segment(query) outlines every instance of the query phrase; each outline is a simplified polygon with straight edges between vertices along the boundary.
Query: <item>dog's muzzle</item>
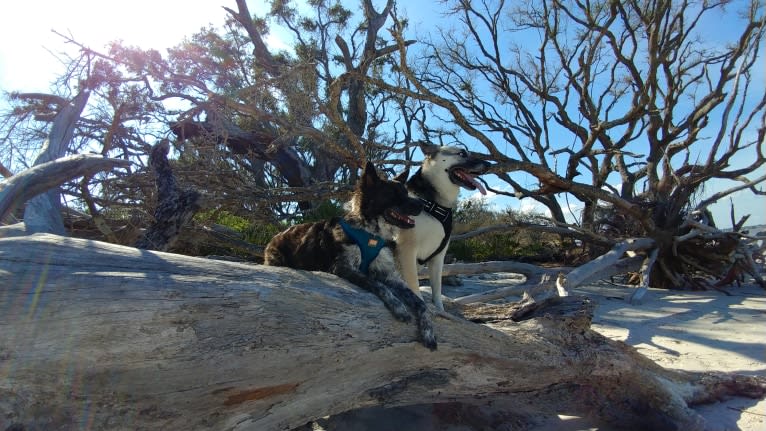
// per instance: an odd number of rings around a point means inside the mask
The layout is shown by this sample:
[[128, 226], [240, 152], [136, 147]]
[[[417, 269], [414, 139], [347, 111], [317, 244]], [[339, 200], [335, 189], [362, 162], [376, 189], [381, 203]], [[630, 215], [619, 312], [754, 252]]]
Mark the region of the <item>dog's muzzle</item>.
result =
[[475, 160], [473, 161], [454, 166], [447, 171], [452, 182], [460, 186], [469, 190], [478, 190], [482, 195], [486, 195], [486, 190], [481, 183], [476, 177], [485, 173], [486, 173], [491, 165], [489, 162], [482, 160]]

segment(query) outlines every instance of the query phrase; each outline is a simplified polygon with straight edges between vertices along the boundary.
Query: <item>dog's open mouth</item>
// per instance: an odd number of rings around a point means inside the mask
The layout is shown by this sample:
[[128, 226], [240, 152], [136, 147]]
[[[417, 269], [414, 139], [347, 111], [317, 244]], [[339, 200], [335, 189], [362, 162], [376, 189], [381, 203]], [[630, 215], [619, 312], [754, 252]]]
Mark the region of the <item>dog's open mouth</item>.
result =
[[392, 208], [389, 208], [384, 211], [384, 217], [387, 222], [401, 228], [411, 228], [415, 226], [415, 221], [410, 217], [399, 212]]
[[476, 179], [475, 175], [460, 167], [456, 167], [449, 170], [449, 175], [452, 182], [456, 184], [469, 190], [478, 190], [482, 195], [486, 195], [486, 191], [482, 184]]

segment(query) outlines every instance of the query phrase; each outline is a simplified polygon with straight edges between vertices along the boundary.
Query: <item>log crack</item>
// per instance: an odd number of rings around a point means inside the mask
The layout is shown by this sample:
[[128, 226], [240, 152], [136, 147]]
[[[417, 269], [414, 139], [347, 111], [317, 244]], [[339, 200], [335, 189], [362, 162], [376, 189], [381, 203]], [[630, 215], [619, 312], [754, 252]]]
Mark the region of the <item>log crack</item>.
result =
[[431, 370], [422, 370], [410, 375], [397, 380], [385, 385], [370, 389], [368, 395], [379, 402], [384, 404], [389, 400], [400, 394], [409, 388], [416, 387], [420, 389], [441, 388], [448, 384], [453, 376], [449, 370], [445, 369], [433, 369]]
[[244, 390], [228, 396], [223, 403], [226, 406], [233, 406], [241, 404], [245, 402], [259, 400], [292, 392], [299, 386], [299, 383], [289, 383], [280, 385]]

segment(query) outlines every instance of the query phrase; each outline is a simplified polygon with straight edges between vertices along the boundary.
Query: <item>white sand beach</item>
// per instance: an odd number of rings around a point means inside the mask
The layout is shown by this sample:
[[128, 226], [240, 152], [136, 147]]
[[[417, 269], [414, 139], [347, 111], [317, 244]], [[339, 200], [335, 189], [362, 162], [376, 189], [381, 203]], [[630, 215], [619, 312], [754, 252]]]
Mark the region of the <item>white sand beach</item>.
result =
[[[730, 296], [717, 291], [686, 292], [650, 289], [641, 305], [633, 306], [622, 299], [630, 289], [600, 283], [575, 289], [575, 293], [587, 295], [598, 303], [592, 326], [595, 330], [614, 340], [619, 340], [636, 347], [638, 351], [664, 367], [692, 371], [721, 371], [766, 376], [766, 292], [755, 284], [729, 288]], [[766, 401], [741, 398], [734, 399], [695, 408], [706, 418], [711, 429], [723, 430], [766, 431]], [[587, 427], [562, 427], [550, 429], [598, 429]], [[583, 424], [576, 418], [562, 418], [568, 420]]]

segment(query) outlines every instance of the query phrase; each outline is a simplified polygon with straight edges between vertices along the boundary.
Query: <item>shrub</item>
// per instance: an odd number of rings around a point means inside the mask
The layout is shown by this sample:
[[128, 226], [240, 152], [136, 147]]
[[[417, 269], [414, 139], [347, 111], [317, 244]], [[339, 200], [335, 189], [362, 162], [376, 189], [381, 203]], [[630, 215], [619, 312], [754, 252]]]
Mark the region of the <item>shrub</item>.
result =
[[[527, 229], [515, 229], [499, 232], [489, 233], [466, 239], [451, 242], [448, 251], [455, 259], [468, 262], [475, 262], [493, 260], [557, 260], [563, 258], [560, 238], [556, 235], [543, 233], [538, 231]], [[521, 212], [510, 209], [499, 211], [494, 211], [484, 199], [460, 201], [454, 215], [453, 235], [472, 231], [484, 227], [501, 224], [513, 225], [519, 222], [529, 222], [542, 223], [543, 216], [539, 214]]]

